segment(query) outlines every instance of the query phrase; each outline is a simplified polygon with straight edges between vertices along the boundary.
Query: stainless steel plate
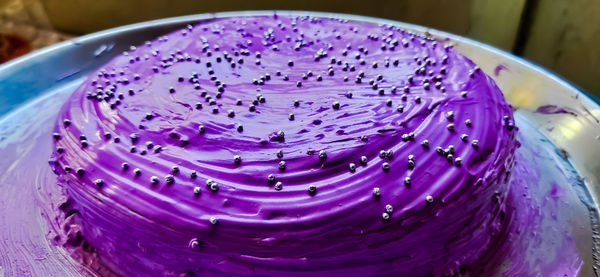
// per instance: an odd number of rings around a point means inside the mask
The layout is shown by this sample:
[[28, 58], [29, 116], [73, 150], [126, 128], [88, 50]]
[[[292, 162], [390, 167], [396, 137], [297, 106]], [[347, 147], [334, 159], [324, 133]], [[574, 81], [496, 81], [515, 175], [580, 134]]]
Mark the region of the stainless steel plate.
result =
[[[583, 179], [586, 186], [591, 193], [596, 207], [600, 197], [600, 105], [580, 90], [548, 71], [511, 54], [469, 39], [439, 31], [400, 22], [369, 17], [326, 13], [277, 11], [278, 14], [306, 15], [332, 17], [394, 25], [418, 32], [427, 32], [442, 40], [448, 39], [452, 43], [465, 55], [473, 60], [488, 74], [493, 77], [509, 101], [531, 122], [562, 151]], [[218, 18], [245, 15], [271, 15], [274, 11], [249, 11], [194, 15], [158, 20], [121, 27], [81, 37], [40, 50], [0, 66], [0, 122], [35, 105], [40, 108], [40, 102], [52, 94], [60, 94], [67, 95], [77, 87], [85, 76], [128, 48], [187, 25]], [[590, 244], [584, 268], [581, 273], [582, 276], [590, 276], [594, 274], [590, 264], [592, 247]], [[535, 113], [539, 106], [549, 106], [562, 108], [567, 113]], [[4, 273], [0, 263], [0, 277]], [[4, 171], [0, 167], [0, 177]], [[74, 274], [65, 272], [65, 276]], [[583, 240], [589, 242], [590, 238]]]

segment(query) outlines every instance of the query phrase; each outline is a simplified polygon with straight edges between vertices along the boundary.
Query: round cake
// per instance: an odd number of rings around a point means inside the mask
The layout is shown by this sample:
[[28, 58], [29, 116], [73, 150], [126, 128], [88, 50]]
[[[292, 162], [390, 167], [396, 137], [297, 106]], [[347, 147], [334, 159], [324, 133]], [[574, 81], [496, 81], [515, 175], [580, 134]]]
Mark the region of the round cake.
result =
[[107, 271], [124, 276], [171, 276], [188, 275], [211, 276], [412, 276], [475, 275], [494, 265], [486, 256], [502, 245], [513, 210], [507, 207], [508, 181], [517, 144], [512, 110], [491, 78], [451, 46], [422, 34], [411, 33], [393, 26], [326, 18], [272, 15], [216, 19], [167, 34], [123, 53], [95, 72], [72, 94], [60, 112], [54, 133], [55, 149], [50, 162], [69, 201], [63, 205], [67, 217], [76, 216], [80, 239], [94, 249]]

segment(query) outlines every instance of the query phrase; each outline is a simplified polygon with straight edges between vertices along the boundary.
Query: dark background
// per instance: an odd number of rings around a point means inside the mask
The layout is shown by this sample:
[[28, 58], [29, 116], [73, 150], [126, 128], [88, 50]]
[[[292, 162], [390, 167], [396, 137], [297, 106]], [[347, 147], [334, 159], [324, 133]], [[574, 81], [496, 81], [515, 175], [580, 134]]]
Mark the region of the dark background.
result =
[[[189, 0], [0, 0], [0, 32], [16, 32], [30, 40], [32, 50], [66, 38], [126, 24], [160, 18], [182, 15], [220, 11], [245, 10], [310, 10], [357, 14], [391, 19], [418, 24], [470, 37], [522, 56], [555, 72], [591, 93], [600, 97], [600, 0], [314, 0], [296, 1], [274, 0], [225, 0], [211, 1]], [[0, 52], [3, 42], [0, 38]]]

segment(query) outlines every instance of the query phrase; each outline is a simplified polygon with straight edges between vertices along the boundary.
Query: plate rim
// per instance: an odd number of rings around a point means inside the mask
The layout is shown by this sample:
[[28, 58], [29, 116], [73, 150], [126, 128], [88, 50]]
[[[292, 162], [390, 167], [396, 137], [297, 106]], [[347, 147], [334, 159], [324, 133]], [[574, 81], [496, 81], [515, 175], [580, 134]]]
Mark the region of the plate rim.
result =
[[[593, 95], [555, 72], [536, 63], [509, 52], [470, 38], [429, 27], [396, 20], [368, 16], [343, 13], [297, 10], [249, 10], [245, 11], [232, 11], [203, 13], [150, 20], [116, 27], [88, 34], [60, 42], [34, 51], [0, 65], [0, 72], [7, 71], [14, 67], [25, 66], [30, 62], [47, 55], [66, 50], [71, 47], [106, 38], [119, 33], [135, 31], [144, 28], [169, 25], [189, 23], [222, 18], [241, 16], [269, 16], [278, 14], [295, 16], [313, 16], [329, 18], [338, 18], [383, 24], [393, 25], [423, 33], [433, 31], [435, 36], [441, 36], [482, 48], [498, 55], [507, 57], [548, 77], [569, 89], [578, 92], [585, 100], [587, 105], [591, 105], [600, 108], [600, 97]], [[27, 100], [10, 108], [2, 117], [6, 116], [18, 110], [30, 101]]]

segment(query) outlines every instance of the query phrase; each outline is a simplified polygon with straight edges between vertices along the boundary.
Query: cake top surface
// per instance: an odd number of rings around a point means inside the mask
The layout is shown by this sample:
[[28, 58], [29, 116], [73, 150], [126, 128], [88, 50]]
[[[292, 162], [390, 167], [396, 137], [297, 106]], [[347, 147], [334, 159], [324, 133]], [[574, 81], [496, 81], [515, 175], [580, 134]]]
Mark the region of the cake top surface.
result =
[[183, 29], [130, 49], [91, 75], [75, 92], [61, 110], [56, 130], [58, 152], [55, 160], [69, 169], [63, 172], [69, 181], [69, 188], [98, 201], [99, 205], [122, 207], [163, 226], [201, 233], [213, 233], [225, 228], [232, 244], [240, 237], [263, 235], [256, 243], [268, 245], [281, 238], [300, 235], [308, 239], [325, 236], [328, 231], [344, 229], [358, 234], [381, 231], [383, 241], [386, 228], [395, 224], [406, 225], [443, 213], [446, 203], [477, 203], [490, 200], [471, 197], [499, 175], [513, 148], [512, 111], [495, 84], [471, 61], [443, 42], [389, 26], [327, 18], [273, 16], [224, 18]]

